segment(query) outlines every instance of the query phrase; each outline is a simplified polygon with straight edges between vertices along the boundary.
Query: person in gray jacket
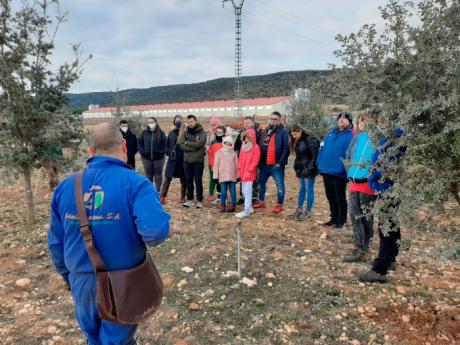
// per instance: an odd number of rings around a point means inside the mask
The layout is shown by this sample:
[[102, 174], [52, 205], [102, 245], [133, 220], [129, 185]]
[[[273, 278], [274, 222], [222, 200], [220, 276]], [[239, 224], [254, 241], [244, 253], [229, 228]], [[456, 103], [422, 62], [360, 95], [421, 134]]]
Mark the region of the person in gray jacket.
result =
[[196, 186], [196, 208], [203, 208], [203, 182], [202, 182], [204, 167], [204, 160], [206, 152], [206, 146], [207, 136], [205, 131], [199, 123], [194, 115], [187, 115], [187, 126], [185, 130], [181, 132], [177, 141], [184, 154], [184, 168], [187, 184], [187, 199], [183, 206], [186, 207], [190, 207], [194, 205], [193, 201], [194, 197], [194, 189]]

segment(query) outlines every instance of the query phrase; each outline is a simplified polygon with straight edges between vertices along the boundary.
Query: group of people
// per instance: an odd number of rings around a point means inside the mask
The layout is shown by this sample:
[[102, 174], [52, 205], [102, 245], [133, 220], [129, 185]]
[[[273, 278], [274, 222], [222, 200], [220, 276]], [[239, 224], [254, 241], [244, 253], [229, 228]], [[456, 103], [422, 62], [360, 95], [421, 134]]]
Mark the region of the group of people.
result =
[[[375, 199], [387, 195], [393, 183], [386, 176], [380, 157], [395, 143], [385, 138], [374, 144], [367, 131], [369, 116], [359, 116], [355, 132], [351, 114], [342, 111], [337, 118], [337, 125], [326, 134], [322, 142], [312, 133], [297, 125], [284, 126], [280, 112], [273, 112], [270, 116], [268, 128], [261, 130], [251, 117], [244, 118], [242, 129], [235, 138], [217, 118], [212, 119], [210, 132], [206, 132], [194, 115], [188, 115], [185, 121], [179, 114], [173, 118], [174, 128], [166, 135], [160, 128], [156, 119], [148, 119], [147, 127], [139, 137], [132, 134], [126, 121], [121, 121], [119, 127], [107, 122], [95, 126], [90, 137], [90, 156], [79, 187], [74, 173], [59, 184], [53, 195], [48, 243], [53, 264], [72, 293], [75, 304], [77, 320], [89, 344], [135, 344], [134, 335], [137, 325], [114, 323], [99, 317], [97, 304], [97, 284], [95, 272], [80, 232], [81, 211], [77, 211], [76, 196], [81, 193], [90, 224], [91, 239], [108, 271], [121, 270], [138, 267], [145, 258], [146, 245], [157, 246], [171, 235], [170, 216], [160, 205], [165, 203], [172, 178], [179, 178], [181, 183], [180, 201], [184, 207], [203, 208], [203, 185], [202, 181], [206, 154], [210, 178], [209, 201], [220, 204], [220, 212], [234, 212], [237, 202], [236, 190], [239, 182], [244, 209], [235, 215], [240, 218], [248, 217], [258, 208], [265, 208], [266, 181], [273, 176], [277, 190], [277, 202], [271, 212], [278, 213], [283, 211], [285, 192], [285, 171], [290, 153], [295, 153], [294, 169], [299, 185], [297, 209], [288, 218], [299, 221], [309, 218], [313, 209], [315, 179], [319, 173], [323, 177], [325, 192], [330, 208], [330, 219], [322, 225], [342, 229], [347, 219], [347, 184], [349, 189], [350, 215], [354, 237], [354, 250], [343, 258], [345, 262], [363, 261], [367, 255], [373, 232], [373, 221], [370, 210]], [[360, 274], [359, 279], [365, 282], [385, 282], [388, 270], [395, 267], [400, 232], [398, 222], [393, 218], [385, 220], [393, 228], [385, 235], [379, 219], [380, 248], [371, 270]], [[133, 170], [137, 151], [141, 154], [146, 178]], [[397, 208], [400, 202], [393, 196], [387, 210]], [[403, 147], [390, 160], [399, 161], [404, 153]], [[395, 137], [405, 135], [399, 129]], [[230, 194], [230, 203], [226, 203], [228, 190]]]

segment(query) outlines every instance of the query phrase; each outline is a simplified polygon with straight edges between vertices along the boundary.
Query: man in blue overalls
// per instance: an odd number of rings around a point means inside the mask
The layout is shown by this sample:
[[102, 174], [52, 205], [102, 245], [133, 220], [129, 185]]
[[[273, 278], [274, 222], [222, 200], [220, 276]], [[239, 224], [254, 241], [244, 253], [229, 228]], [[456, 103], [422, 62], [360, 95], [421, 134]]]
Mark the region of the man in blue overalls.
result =
[[[90, 140], [90, 152], [92, 157], [88, 160], [83, 179], [83, 189], [85, 205], [92, 227], [95, 245], [109, 271], [128, 269], [139, 265], [145, 257], [144, 241], [149, 247], [158, 245], [168, 238], [170, 233], [170, 215], [164, 211], [159, 201], [158, 193], [148, 179], [132, 170], [126, 162], [126, 146], [118, 128], [110, 123], [102, 123], [94, 128]], [[120, 325], [99, 318], [96, 303], [96, 277], [80, 233], [79, 222], [74, 192], [74, 174], [61, 181], [54, 194], [51, 205], [51, 217], [48, 238], [48, 244], [52, 260], [58, 272], [72, 292], [75, 305], [77, 320], [90, 345], [128, 345], [135, 344], [134, 335], [137, 325]]]

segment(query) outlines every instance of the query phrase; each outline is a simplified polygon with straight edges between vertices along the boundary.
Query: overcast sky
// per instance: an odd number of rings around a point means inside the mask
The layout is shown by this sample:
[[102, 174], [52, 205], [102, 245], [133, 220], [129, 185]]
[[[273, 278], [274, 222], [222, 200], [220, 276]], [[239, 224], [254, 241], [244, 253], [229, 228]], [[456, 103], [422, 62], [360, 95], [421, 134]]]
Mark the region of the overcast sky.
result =
[[[71, 92], [87, 92], [134, 88], [142, 88], [172, 84], [198, 82], [223, 77], [231, 77], [234, 73], [234, 14], [231, 2], [227, 2], [224, 9], [220, 0], [61, 0], [62, 9], [68, 11], [67, 21], [58, 32], [55, 64], [72, 59], [70, 43], [81, 42], [81, 47], [86, 54], [93, 53], [93, 59], [88, 62], [79, 82], [73, 86]], [[337, 33], [345, 34], [357, 31], [364, 23], [380, 23], [378, 6], [385, 4], [387, 0], [246, 0], [243, 9], [242, 31], [243, 41], [243, 75], [257, 75], [289, 70], [314, 69], [326, 69], [329, 63], [338, 63], [332, 52], [339, 47], [334, 38]]]

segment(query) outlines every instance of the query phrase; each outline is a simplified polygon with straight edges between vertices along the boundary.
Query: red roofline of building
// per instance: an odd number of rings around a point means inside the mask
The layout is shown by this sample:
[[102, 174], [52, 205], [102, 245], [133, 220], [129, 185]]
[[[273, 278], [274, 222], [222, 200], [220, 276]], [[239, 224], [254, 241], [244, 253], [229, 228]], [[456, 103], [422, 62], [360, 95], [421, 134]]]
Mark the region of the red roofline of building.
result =
[[[123, 107], [125, 111], [140, 111], [164, 109], [173, 109], [196, 108], [214, 108], [231, 107], [235, 106], [235, 100], [225, 100], [223, 101], [211, 101], [203, 102], [181, 103], [151, 104], [153, 105], [139, 105], [129, 106]], [[262, 98], [249, 99], [245, 99], [241, 100], [241, 106], [251, 106], [270, 105], [277, 104], [289, 98], [289, 96], [280, 96], [276, 97]], [[102, 107], [100, 108], [96, 108], [89, 110], [84, 111], [89, 112], [95, 113], [100, 112], [111, 112], [115, 110], [115, 107]]]

